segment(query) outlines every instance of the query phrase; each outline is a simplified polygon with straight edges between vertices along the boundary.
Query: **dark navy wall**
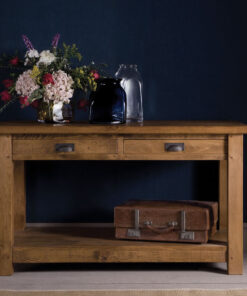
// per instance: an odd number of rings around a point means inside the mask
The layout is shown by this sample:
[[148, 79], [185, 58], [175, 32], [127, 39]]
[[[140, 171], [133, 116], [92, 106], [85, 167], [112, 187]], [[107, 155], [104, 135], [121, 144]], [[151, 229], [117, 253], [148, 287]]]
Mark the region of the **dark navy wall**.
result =
[[[123, 1], [111, 0], [67, 0], [15, 1], [1, 3], [0, 18], [0, 51], [12, 53], [16, 49], [25, 52], [21, 37], [22, 33], [28, 35], [37, 49], [41, 50], [48, 47], [55, 33], [60, 32], [62, 36], [61, 40], [69, 44], [76, 43], [84, 56], [85, 61], [105, 62], [109, 64], [109, 72], [113, 74], [121, 63], [137, 63], [144, 80], [144, 119], [185, 120], [239, 120], [247, 123], [246, 55], [247, 51], [246, 33], [247, 29], [247, 2], [243, 0], [209, 0], [205, 1], [191, 0], [127, 0]], [[213, 162], [183, 162], [179, 163], [161, 162], [111, 162], [28, 162], [27, 167], [27, 175], [28, 221], [112, 221], [112, 207], [130, 198], [153, 199], [199, 199], [212, 200], [217, 198], [217, 183], [218, 175], [217, 164]], [[0, 117], [0, 120], [14, 120], [35, 119], [35, 112], [29, 108], [21, 111], [17, 103]], [[87, 114], [77, 112], [77, 119], [87, 119]]]

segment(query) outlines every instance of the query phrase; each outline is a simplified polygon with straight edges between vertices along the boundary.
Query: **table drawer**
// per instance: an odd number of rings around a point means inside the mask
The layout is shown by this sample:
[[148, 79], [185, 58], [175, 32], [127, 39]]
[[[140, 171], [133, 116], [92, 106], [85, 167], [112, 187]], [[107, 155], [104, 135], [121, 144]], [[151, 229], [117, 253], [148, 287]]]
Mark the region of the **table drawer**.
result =
[[52, 158], [56, 159], [60, 157], [66, 158], [66, 156], [70, 157], [72, 155], [87, 155], [90, 160], [90, 155], [109, 154], [118, 154], [118, 143], [117, 139], [108, 138], [86, 139], [63, 139], [59, 138], [57, 139], [43, 139], [39, 140], [33, 139], [13, 139], [13, 159], [22, 159], [23, 156], [26, 159], [34, 159], [38, 156], [41, 158]]
[[202, 139], [198, 140], [194, 139], [168, 139], [170, 140], [162, 139], [135, 139], [126, 139], [124, 142], [124, 154], [129, 155], [148, 155], [152, 158], [155, 159], [159, 156], [169, 159], [171, 158], [184, 159], [195, 159], [199, 158], [204, 159], [216, 158], [223, 159], [226, 157], [227, 152], [227, 148], [226, 141], [222, 139], [218, 140], [214, 140]]

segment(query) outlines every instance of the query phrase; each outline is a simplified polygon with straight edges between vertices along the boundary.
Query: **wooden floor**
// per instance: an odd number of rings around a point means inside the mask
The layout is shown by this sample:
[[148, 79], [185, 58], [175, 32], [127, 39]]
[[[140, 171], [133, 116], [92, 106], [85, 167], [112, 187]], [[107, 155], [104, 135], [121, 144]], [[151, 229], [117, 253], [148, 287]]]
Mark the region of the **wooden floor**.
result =
[[24, 231], [20, 231], [15, 234], [13, 257], [14, 263], [63, 263], [70, 262], [74, 263], [89, 262], [99, 263], [110, 262], [120, 262], [124, 263], [131, 262], [226, 262], [226, 238], [224, 233], [219, 233], [210, 239], [214, 241], [205, 244], [185, 243], [187, 244], [175, 243], [153, 242], [136, 241], [118, 240], [114, 238], [114, 227], [91, 227], [87, 228], [83, 227], [27, 227]]

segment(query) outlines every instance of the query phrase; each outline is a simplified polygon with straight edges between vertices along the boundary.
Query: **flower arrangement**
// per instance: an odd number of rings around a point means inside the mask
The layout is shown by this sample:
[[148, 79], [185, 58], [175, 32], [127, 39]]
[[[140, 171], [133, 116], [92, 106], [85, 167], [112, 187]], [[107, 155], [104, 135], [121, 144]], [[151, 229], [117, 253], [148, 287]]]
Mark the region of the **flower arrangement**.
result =
[[[10, 59], [5, 56], [1, 61], [3, 66], [11, 67], [11, 69], [15, 69], [15, 73], [12, 73], [10, 78], [6, 79], [2, 82], [5, 88], [0, 94], [1, 100], [5, 103], [0, 109], [0, 113], [9, 105], [18, 99], [22, 108], [30, 105], [36, 108], [42, 103], [51, 104], [66, 104], [70, 103], [76, 89], [83, 91], [86, 95], [89, 91], [94, 91], [97, 86], [97, 79], [100, 77], [99, 72], [94, 63], [87, 65], [80, 65], [82, 57], [75, 44], [71, 46], [64, 43], [62, 48], [58, 48], [58, 43], [60, 38], [60, 34], [56, 34], [53, 39], [50, 49], [39, 52], [35, 49], [27, 36], [23, 35], [22, 37], [27, 49], [23, 60], [16, 55]], [[78, 108], [85, 108], [87, 104], [86, 99], [79, 101]], [[72, 67], [72, 62], [77, 59], [77, 66]]]

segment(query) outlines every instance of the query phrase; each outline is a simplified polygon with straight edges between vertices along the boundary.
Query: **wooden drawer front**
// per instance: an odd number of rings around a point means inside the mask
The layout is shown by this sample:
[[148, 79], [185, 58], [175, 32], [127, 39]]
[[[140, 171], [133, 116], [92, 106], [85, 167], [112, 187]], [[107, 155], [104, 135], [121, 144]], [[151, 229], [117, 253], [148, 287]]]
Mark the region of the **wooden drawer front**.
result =
[[160, 155], [162, 159], [200, 159], [223, 159], [226, 157], [227, 149], [225, 140], [195, 140], [185, 139], [187, 140], [179, 139], [171, 139], [167, 140], [165, 139], [135, 140], [129, 139], [124, 141], [124, 154], [129, 155], [132, 159], [131, 155], [147, 155], [147, 159], [158, 159]]
[[64, 158], [72, 156], [85, 155], [89, 155], [88, 159], [94, 158], [93, 155], [106, 154], [118, 154], [118, 144], [117, 139], [60, 139], [62, 138], [55, 140], [57, 139], [31, 140], [13, 140], [13, 159], [22, 159], [23, 156], [26, 159], [35, 159], [36, 156], [40, 156], [37, 158], [51, 158], [56, 159], [60, 157]]

